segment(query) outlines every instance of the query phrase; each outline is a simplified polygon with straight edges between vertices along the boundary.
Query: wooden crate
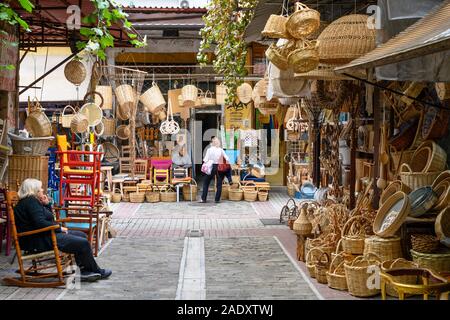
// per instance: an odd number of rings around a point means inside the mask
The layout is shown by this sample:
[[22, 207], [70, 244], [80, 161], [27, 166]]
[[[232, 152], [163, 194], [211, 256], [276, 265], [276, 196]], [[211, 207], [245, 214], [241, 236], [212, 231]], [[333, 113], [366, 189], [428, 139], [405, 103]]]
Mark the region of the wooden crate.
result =
[[8, 182], [10, 190], [17, 191], [19, 186], [25, 179], [30, 178], [38, 179], [42, 182], [43, 188], [45, 192], [47, 191], [48, 179], [48, 156], [40, 156], [18, 155], [10, 155], [8, 165]]

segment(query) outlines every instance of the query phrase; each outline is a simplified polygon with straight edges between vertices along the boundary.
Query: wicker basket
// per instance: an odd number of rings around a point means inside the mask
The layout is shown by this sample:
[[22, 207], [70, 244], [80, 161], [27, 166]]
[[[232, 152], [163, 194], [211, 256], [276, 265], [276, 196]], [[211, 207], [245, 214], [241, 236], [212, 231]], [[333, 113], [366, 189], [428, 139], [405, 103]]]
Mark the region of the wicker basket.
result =
[[52, 129], [51, 122], [48, 118], [41, 107], [31, 110], [27, 117], [25, 121], [25, 127], [30, 133], [34, 137], [47, 137], [52, 135]]
[[176, 202], [177, 200], [177, 195], [176, 191], [174, 191], [172, 187], [165, 187], [167, 188], [162, 188], [160, 191], [160, 196], [161, 202]]
[[425, 173], [430, 172], [439, 172], [443, 171], [446, 167], [447, 163], [447, 155], [444, 149], [434, 142], [430, 140], [428, 140], [421, 143], [414, 153], [410, 162], [410, 166], [413, 172], [421, 172]]
[[245, 104], [249, 103], [252, 99], [252, 95], [253, 89], [251, 85], [247, 83], [244, 83], [237, 87], [237, 96], [239, 100]]
[[[68, 106], [65, 106], [61, 114], [61, 123], [62, 127], [66, 128], [70, 128], [71, 122], [76, 113], [75, 109], [70, 105], [66, 105]], [[66, 114], [66, 110], [67, 110], [71, 108], [72, 112], [71, 114]]]
[[53, 136], [46, 137], [30, 138], [25, 138], [15, 135], [11, 133], [8, 133], [12, 143], [13, 153], [17, 155], [25, 155], [44, 156], [47, 152], [54, 138]]
[[329, 287], [335, 289], [344, 291], [348, 290], [347, 281], [345, 274], [344, 264], [346, 261], [342, 252], [338, 254], [332, 260], [330, 264], [329, 269], [326, 273], [327, 281]]
[[[111, 202], [115, 203], [119, 203], [121, 201], [122, 197], [120, 190], [121, 189], [116, 188], [112, 194], [111, 195]], [[117, 191], [119, 192], [116, 192]]]
[[241, 187], [243, 191], [244, 199], [244, 200], [249, 202], [253, 202], [257, 200], [258, 194], [257, 188], [255, 183], [251, 182], [249, 183], [245, 184], [247, 185]]
[[157, 186], [154, 186], [150, 188], [152, 189], [145, 192], [146, 201], [150, 203], [155, 203], [160, 201], [160, 194], [159, 190]]
[[319, 64], [319, 57], [317, 47], [317, 41], [304, 40], [300, 42], [300, 44], [297, 49], [293, 50], [288, 56], [287, 61], [288, 61], [288, 65], [292, 68], [294, 72], [299, 73], [305, 73], [313, 70], [317, 68]]
[[[411, 205], [407, 195], [403, 191], [399, 191], [387, 199], [379, 209], [373, 224], [373, 229], [374, 233], [380, 237], [390, 237], [394, 236], [397, 231], [403, 223], [406, 217], [410, 212]], [[390, 220], [390, 223], [385, 222], [385, 219], [395, 204], [400, 201], [404, 201], [402, 207], [396, 210], [399, 210], [394, 220]]]
[[440, 182], [434, 187], [433, 186], [433, 190], [437, 196], [438, 199], [434, 207], [433, 206], [433, 211], [440, 211], [444, 209], [449, 205], [450, 201], [450, 178], [448, 178]]
[[401, 181], [405, 184], [412, 190], [425, 186], [429, 186], [433, 184], [434, 180], [439, 176], [440, 172], [428, 172], [424, 173], [420, 172], [413, 172], [408, 164], [404, 163], [400, 166], [400, 177]]
[[192, 85], [187, 85], [182, 88], [182, 92], [183, 106], [186, 107], [194, 107], [195, 105], [195, 103], [198, 97], [198, 89], [196, 86]]
[[324, 253], [321, 249], [317, 248], [311, 248], [306, 255], [305, 262], [307, 269], [311, 278], [315, 278], [316, 276], [316, 265], [318, 261], [319, 256], [320, 256]]
[[288, 183], [287, 186], [287, 193], [289, 197], [294, 197], [295, 195], [295, 185], [292, 183]]
[[391, 161], [391, 169], [394, 174], [398, 172], [400, 167], [402, 163], [409, 163], [415, 150], [405, 150], [398, 152], [394, 149], [395, 148], [389, 147], [393, 150], [390, 151]]
[[70, 127], [72, 132], [75, 133], [83, 133], [87, 131], [89, 127], [89, 123], [88, 119], [85, 115], [78, 112], [72, 119]]
[[200, 102], [202, 107], [213, 106], [217, 105], [216, 104], [216, 100], [213, 96], [213, 93], [210, 91], [208, 90], [200, 96]]
[[405, 194], [409, 194], [412, 190], [406, 185], [399, 180], [395, 180], [390, 183], [383, 191], [381, 195], [379, 205], [381, 206], [385, 203], [387, 199], [397, 192], [400, 191], [404, 192]]
[[322, 63], [331, 64], [345, 64], [361, 56], [375, 48], [376, 28], [368, 28], [368, 15], [353, 14], [344, 16], [334, 21], [322, 31], [318, 38], [320, 44], [319, 49], [319, 55]]
[[[112, 87], [108, 85], [100, 85], [96, 86], [95, 91], [99, 93], [100, 96], [96, 95], [95, 94], [94, 102], [101, 107], [102, 110], [112, 110], [113, 99], [112, 94]], [[103, 98], [103, 106], [102, 104], [101, 97]]]
[[114, 136], [116, 131], [115, 130], [115, 120], [116, 119], [103, 117], [102, 122], [104, 126], [104, 130], [103, 135], [106, 136]]
[[292, 13], [286, 22], [286, 31], [293, 37], [298, 39], [302, 39], [307, 36], [315, 32], [319, 28], [320, 24], [320, 13], [313, 9], [311, 9], [305, 5], [299, 2], [298, 1], [295, 5], [296, 12]]
[[122, 139], [120, 140], [125, 140], [129, 139], [131, 133], [130, 129], [128, 125], [121, 125], [116, 128], [116, 134], [117, 138]]
[[[228, 194], [229, 198], [229, 200], [234, 201], [239, 201], [243, 200], [244, 192], [240, 183], [232, 183], [229, 188]], [[237, 185], [237, 187], [233, 187], [236, 185]]]
[[280, 109], [280, 105], [279, 103], [265, 102], [266, 103], [261, 103], [258, 107], [259, 112], [264, 115], [276, 115]]
[[85, 115], [88, 120], [88, 125], [92, 127], [94, 127], [100, 123], [102, 122], [103, 114], [102, 110], [97, 104], [90, 102], [88, 102], [83, 105], [80, 110], [79, 113]]
[[271, 14], [265, 25], [265, 26], [262, 32], [261, 31], [262, 36], [270, 38], [288, 38], [289, 36], [286, 30], [286, 23], [288, 19], [287, 17], [279, 15]]
[[[418, 264], [411, 261], [406, 260], [402, 258], [385, 261], [381, 264], [381, 270], [384, 271], [391, 269], [406, 268], [410, 269], [413, 268], [418, 268]], [[406, 284], [417, 284], [417, 276], [398, 276], [394, 278], [399, 282]], [[386, 287], [386, 293], [391, 296], [398, 297], [398, 293], [394, 286], [387, 284]]]
[[127, 84], [123, 84], [115, 88], [115, 93], [119, 106], [118, 110], [120, 110], [119, 113], [124, 117], [126, 117], [133, 108], [135, 108], [137, 100], [137, 95], [135, 91], [131, 85]]
[[401, 237], [381, 238], [377, 236], [371, 236], [373, 237], [366, 238], [365, 241], [364, 254], [372, 253], [377, 255], [381, 261], [393, 260], [402, 257]]
[[330, 264], [330, 258], [328, 254], [324, 252], [322, 252], [319, 256], [315, 265], [315, 277], [318, 282], [318, 283], [327, 284], [327, 274]]
[[258, 189], [258, 201], [262, 201], [263, 202], [268, 200], [269, 191], [265, 189]]
[[279, 47], [274, 44], [271, 44], [267, 50], [266, 49], [265, 54], [268, 60], [279, 69], [282, 70], [287, 70], [289, 67], [286, 50], [283, 50], [283, 47]]
[[367, 284], [369, 284], [369, 278], [373, 274], [369, 272], [369, 267], [373, 265], [378, 266], [380, 265], [380, 259], [376, 255], [372, 254], [367, 254], [369, 255], [359, 256], [349, 263], [344, 263], [345, 273], [347, 281], [348, 289], [349, 293], [354, 296], [361, 297], [367, 297], [374, 296], [380, 293], [380, 289], [373, 284], [373, 288]]
[[83, 63], [77, 60], [71, 60], [71, 61], [67, 63], [64, 69], [64, 74], [67, 80], [72, 83], [78, 86], [79, 85], [86, 79], [86, 69]]
[[427, 234], [411, 234], [411, 246], [414, 251], [421, 253], [433, 253], [438, 249], [439, 245], [439, 239], [433, 235]]
[[7, 167], [9, 188], [13, 191], [17, 191], [17, 186], [21, 184], [25, 179], [29, 178], [33, 178], [41, 181], [45, 191], [47, 189], [48, 181], [48, 161], [49, 157], [45, 156], [16, 155], [15, 155], [8, 155], [8, 165]]
[[[195, 201], [197, 198], [198, 190], [198, 186], [195, 180], [193, 179], [192, 179], [190, 184], [188, 185], [183, 185], [182, 190], [183, 195], [183, 199], [187, 201]], [[192, 197], [191, 195], [192, 193]]]
[[448, 272], [450, 269], [450, 250], [446, 249], [442, 249], [437, 252], [432, 254], [424, 253], [420, 253], [413, 250], [410, 251], [414, 262], [415, 262], [422, 268], [428, 268], [438, 273], [443, 272]]
[[145, 193], [135, 192], [131, 192], [129, 195], [129, 199], [131, 203], [143, 203], [145, 200]]
[[343, 251], [347, 253], [354, 254], [363, 254], [364, 251], [365, 239], [367, 236], [365, 232], [365, 227], [367, 224], [371, 224], [371, 221], [367, 218], [363, 216], [354, 216], [347, 221], [344, 226], [341, 232], [342, 243]]
[[221, 105], [225, 104], [225, 100], [227, 96], [227, 90], [226, 86], [222, 84], [218, 84], [217, 86], [216, 84], [216, 103]]
[[147, 111], [153, 114], [156, 114], [163, 110], [166, 104], [166, 102], [158, 86], [155, 82], [153, 82], [151, 87], [140, 96], [140, 100], [144, 106]]
[[441, 241], [443, 241], [449, 238], [450, 238], [450, 207], [446, 208], [440, 212], [436, 219], [435, 224], [435, 230], [436, 234]]

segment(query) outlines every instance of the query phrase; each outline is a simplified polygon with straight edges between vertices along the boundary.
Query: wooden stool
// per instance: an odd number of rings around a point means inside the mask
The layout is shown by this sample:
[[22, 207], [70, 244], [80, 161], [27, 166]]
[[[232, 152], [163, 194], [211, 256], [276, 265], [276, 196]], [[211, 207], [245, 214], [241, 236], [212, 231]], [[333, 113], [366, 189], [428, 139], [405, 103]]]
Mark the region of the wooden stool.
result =
[[[113, 178], [112, 173], [113, 166], [101, 166], [100, 171], [101, 169], [101, 180], [102, 182], [107, 181], [108, 190], [109, 192], [113, 192], [112, 187], [112, 182]], [[104, 187], [102, 183], [100, 187], [102, 191]]]
[[125, 180], [125, 178], [113, 177], [112, 180], [112, 190], [115, 190], [116, 188], [116, 184], [119, 184], [119, 187], [122, 198], [123, 196], [123, 184]]
[[307, 238], [311, 238], [313, 237], [312, 233], [311, 235], [305, 236], [301, 235], [297, 235], [297, 259], [300, 261], [305, 262], [305, 248], [306, 240]]

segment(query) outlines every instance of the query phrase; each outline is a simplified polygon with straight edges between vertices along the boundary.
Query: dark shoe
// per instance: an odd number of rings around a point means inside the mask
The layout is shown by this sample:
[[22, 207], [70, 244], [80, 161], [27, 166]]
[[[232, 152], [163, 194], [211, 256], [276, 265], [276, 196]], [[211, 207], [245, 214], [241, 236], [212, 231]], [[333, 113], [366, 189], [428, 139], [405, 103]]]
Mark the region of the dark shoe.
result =
[[215, 203], [220, 203], [220, 201], [215, 201]]
[[107, 269], [100, 269], [101, 278], [100, 278], [101, 280], [106, 279], [110, 276], [111, 276], [112, 272], [111, 270]]
[[201, 200], [197, 203], [206, 203], [206, 201], [205, 200]]
[[82, 273], [81, 271], [80, 278], [81, 282], [93, 282], [98, 280], [101, 278], [101, 274], [99, 273], [89, 272], [83, 271]]

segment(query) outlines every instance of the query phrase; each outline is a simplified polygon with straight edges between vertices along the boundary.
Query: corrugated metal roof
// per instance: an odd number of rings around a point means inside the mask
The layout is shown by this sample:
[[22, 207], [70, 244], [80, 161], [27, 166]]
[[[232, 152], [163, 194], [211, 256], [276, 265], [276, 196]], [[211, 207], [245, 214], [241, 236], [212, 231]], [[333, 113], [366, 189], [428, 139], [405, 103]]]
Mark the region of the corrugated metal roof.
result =
[[346, 65], [336, 68], [335, 71], [342, 72], [357, 68], [370, 68], [395, 63], [420, 56], [438, 52], [450, 49], [450, 0], [446, 0], [427, 15], [420, 20], [385, 43], [363, 56], [353, 61]]

